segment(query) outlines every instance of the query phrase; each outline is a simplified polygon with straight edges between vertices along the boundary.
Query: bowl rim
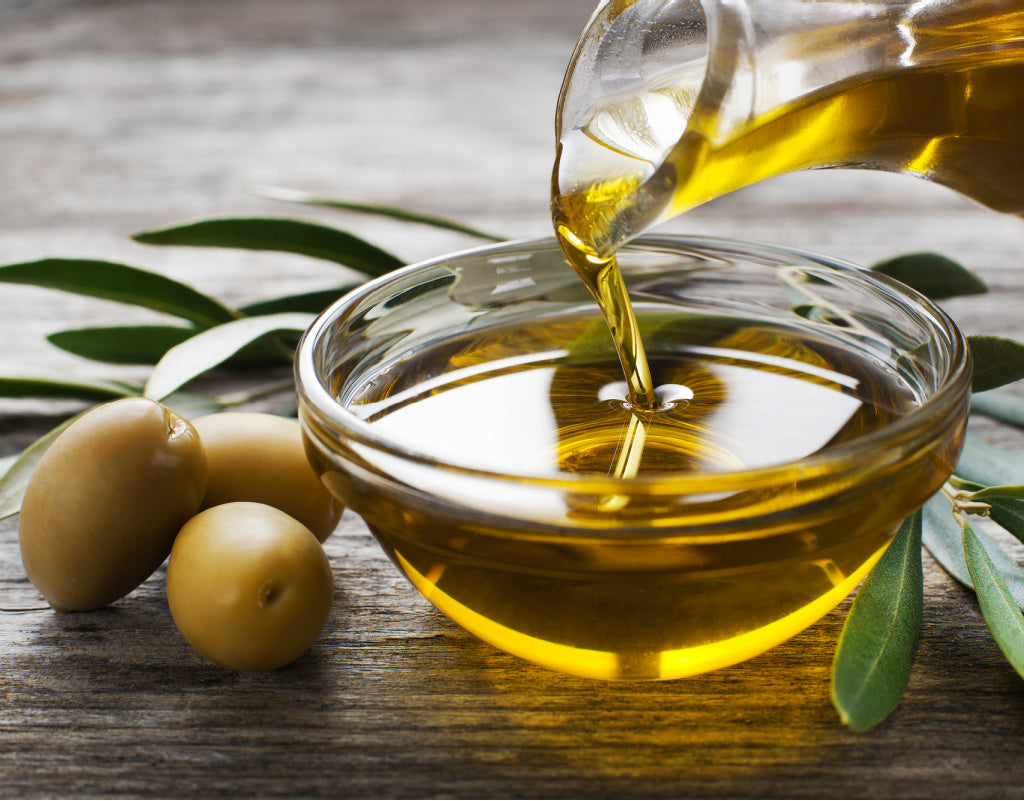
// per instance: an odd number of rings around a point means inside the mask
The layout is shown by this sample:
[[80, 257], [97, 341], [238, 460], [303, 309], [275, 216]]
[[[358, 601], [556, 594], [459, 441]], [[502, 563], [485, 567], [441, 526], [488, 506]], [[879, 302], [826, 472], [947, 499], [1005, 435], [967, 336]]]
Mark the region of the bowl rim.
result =
[[315, 353], [325, 333], [363, 298], [411, 275], [466, 257], [482, 257], [515, 249], [558, 249], [554, 236], [511, 240], [476, 246], [422, 260], [370, 280], [342, 296], [321, 313], [305, 331], [296, 350], [294, 372], [300, 419], [306, 429], [308, 415], [333, 429], [332, 433], [395, 457], [453, 473], [541, 486], [570, 488], [572, 492], [606, 491], [610, 488], [649, 492], [710, 492], [726, 480], [733, 489], [771, 486], [786, 473], [790, 482], [795, 465], [808, 475], [835, 473], [839, 464], [853, 464], [870, 453], [877, 462], [880, 446], [928, 436], [938, 408], [943, 419], [970, 395], [972, 361], [966, 337], [943, 309], [922, 294], [892, 278], [847, 261], [804, 250], [736, 239], [707, 236], [665, 234], [636, 237], [622, 250], [708, 251], [749, 255], [758, 253], [776, 257], [793, 257], [847, 274], [853, 273], [902, 307], [914, 307], [915, 315], [927, 320], [930, 328], [944, 332], [951, 358], [942, 382], [924, 403], [882, 428], [798, 459], [745, 470], [646, 474], [626, 479], [589, 473], [546, 475], [510, 473], [444, 460], [379, 435], [375, 428], [337, 402], [317, 375]]

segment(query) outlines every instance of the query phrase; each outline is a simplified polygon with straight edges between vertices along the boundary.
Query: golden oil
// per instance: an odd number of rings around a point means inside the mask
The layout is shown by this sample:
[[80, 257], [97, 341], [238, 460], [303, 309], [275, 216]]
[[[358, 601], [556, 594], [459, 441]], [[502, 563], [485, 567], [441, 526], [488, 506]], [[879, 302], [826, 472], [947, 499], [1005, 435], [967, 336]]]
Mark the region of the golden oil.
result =
[[[455, 336], [398, 360], [343, 401], [377, 436], [452, 469], [436, 494], [473, 495], [473, 484], [460, 471], [497, 475], [514, 498], [511, 516], [451, 514], [447, 502], [373, 496], [360, 489], [358, 474], [327, 473], [325, 480], [361, 514], [392, 558], [424, 595], [457, 623], [505, 650], [555, 669], [602, 678], [669, 678], [735, 663], [788, 638], [828, 611], [855, 586], [892, 535], [892, 520], [927, 487], [941, 481], [942, 458], [908, 472], [909, 453], [884, 469], [868, 462], [824, 479], [800, 463], [803, 458], [874, 432], [917, 406], [918, 399], [896, 372], [841, 342], [780, 322], [652, 313], [640, 307], [638, 330], [647, 342], [654, 397], [650, 408], [638, 409], [630, 400], [621, 368], [600, 317], [573, 314]], [[538, 525], [529, 483], [588, 478], [586, 491], [552, 487], [552, 512]], [[683, 502], [657, 485], [687, 474], [709, 475], [712, 489]], [[770, 489], [747, 487], [744, 472], [788, 464]], [[652, 482], [648, 492], [621, 494], [623, 474]], [[657, 531], [682, 523], [696, 533], [657, 540]], [[886, 493], [864, 488], [864, 473], [876, 471]], [[795, 521], [789, 513], [802, 506], [813, 510]], [[399, 479], [419, 485], [418, 473]]]

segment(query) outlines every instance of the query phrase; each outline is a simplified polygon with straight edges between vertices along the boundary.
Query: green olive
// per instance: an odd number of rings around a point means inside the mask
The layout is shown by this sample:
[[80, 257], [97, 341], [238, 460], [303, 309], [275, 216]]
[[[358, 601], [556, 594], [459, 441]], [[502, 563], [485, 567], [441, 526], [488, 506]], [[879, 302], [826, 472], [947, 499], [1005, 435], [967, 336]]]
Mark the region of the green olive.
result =
[[306, 458], [300, 426], [296, 420], [269, 414], [253, 413], [220, 413], [197, 418], [194, 423], [205, 446], [209, 471], [204, 509], [236, 501], [250, 501], [275, 507], [301, 522], [323, 543], [336, 527], [344, 508], [321, 483]]
[[269, 671], [292, 662], [313, 645], [327, 621], [333, 598], [333, 578], [329, 562], [317, 538], [296, 520], [268, 505], [237, 501], [204, 510], [186, 523], [176, 538], [169, 561], [166, 581], [168, 602], [174, 620], [187, 641], [204, 656], [225, 667], [241, 671]]
[[28, 577], [56, 610], [81, 611], [98, 608], [123, 597], [148, 578], [167, 557], [178, 529], [199, 509], [204, 494], [206, 467], [200, 436], [187, 420], [153, 400], [129, 398], [98, 406], [70, 425], [53, 443], [34, 470], [26, 490], [19, 522], [20, 549]]

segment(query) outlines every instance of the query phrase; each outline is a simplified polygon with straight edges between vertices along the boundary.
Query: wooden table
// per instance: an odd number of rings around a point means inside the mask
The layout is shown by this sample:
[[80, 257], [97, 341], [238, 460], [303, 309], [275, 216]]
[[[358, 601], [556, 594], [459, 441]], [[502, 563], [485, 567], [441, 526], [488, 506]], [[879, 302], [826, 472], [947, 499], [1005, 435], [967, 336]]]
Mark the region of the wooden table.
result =
[[[0, 797], [197, 796], [555, 797], [560, 796], [1002, 797], [1020, 795], [1024, 781], [1024, 686], [990, 638], [972, 597], [927, 560], [924, 632], [906, 700], [886, 723], [864, 735], [842, 727], [829, 700], [830, 664], [846, 605], [794, 640], [741, 666], [682, 681], [643, 684], [586, 682], [532, 667], [476, 641], [437, 613], [400, 578], [356, 517], [348, 515], [327, 546], [337, 580], [337, 601], [320, 644], [291, 667], [266, 675], [235, 674], [202, 660], [181, 639], [167, 611], [162, 571], [129, 597], [101, 612], [61, 615], [48, 611], [0, 612]], [[462, 236], [376, 219], [287, 206], [256, 195], [254, 186], [276, 185], [443, 214], [515, 237], [546, 234], [553, 108], [562, 72], [590, 0], [511, 0], [501, 3], [395, 0], [44, 0], [0, 5], [0, 263], [63, 255], [111, 259], [161, 271], [232, 303], [332, 285], [339, 268], [292, 255], [149, 248], [128, 241], [130, 233], [199, 217], [286, 214], [340, 224], [413, 260], [472, 244]], [[950, 192], [905, 177], [827, 171], [779, 179], [712, 203], [668, 227], [803, 247], [864, 263], [906, 251], [939, 249], [984, 276], [992, 293], [946, 304], [966, 330], [1022, 336], [1024, 224], [972, 206]], [[0, 357], [138, 380], [144, 369], [95, 368], [48, 345], [43, 335], [73, 323], [142, 319], [141, 311], [45, 290], [1, 285]], [[0, 456], [13, 455], [78, 405], [8, 399], [0, 404]], [[23, 574], [17, 546], [17, 519], [0, 522], [0, 607], [36, 607], [40, 599]], [[1024, 449], [1022, 436], [980, 421], [976, 430], [998, 442]]]

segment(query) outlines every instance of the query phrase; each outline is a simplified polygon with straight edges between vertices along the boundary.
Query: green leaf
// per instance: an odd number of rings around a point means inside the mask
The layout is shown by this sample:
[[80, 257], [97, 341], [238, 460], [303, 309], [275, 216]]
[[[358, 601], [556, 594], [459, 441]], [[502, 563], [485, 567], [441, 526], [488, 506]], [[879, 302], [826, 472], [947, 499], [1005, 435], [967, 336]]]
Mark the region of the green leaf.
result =
[[963, 547], [967, 565], [974, 583], [980, 608], [987, 625], [1003, 653], [1020, 676], [1024, 677], [1024, 618], [1017, 603], [982, 543], [966, 520], [961, 519]]
[[161, 400], [160, 402], [188, 420], [192, 420], [198, 417], [219, 412], [226, 408], [226, 404], [213, 397], [196, 393], [182, 392], [175, 392]]
[[970, 403], [972, 412], [976, 412], [1017, 427], [1024, 428], [1024, 397], [1008, 391], [996, 389], [979, 394], [972, 395]]
[[890, 546], [861, 586], [844, 624], [833, 666], [832, 689], [833, 703], [843, 721], [856, 731], [863, 731], [881, 722], [896, 708], [905, 690], [922, 624], [923, 596], [923, 571], [921, 557], [921, 513], [917, 512], [904, 521]]
[[1024, 484], [1024, 460], [1018, 455], [988, 443], [974, 435], [969, 434], [965, 437], [963, 449], [955, 471], [956, 475], [983, 486], [991, 486], [1017, 484]]
[[234, 248], [294, 253], [331, 261], [377, 277], [405, 265], [401, 259], [345, 231], [315, 223], [298, 220], [274, 218], [237, 218], [206, 220], [180, 226], [144, 232], [134, 235], [133, 239], [142, 244]]
[[972, 384], [972, 392], [983, 392], [1024, 378], [1024, 344], [1007, 338], [985, 335], [973, 335], [968, 337], [969, 345], [974, 361]]
[[270, 299], [241, 307], [239, 311], [248, 316], [274, 314], [284, 312], [298, 312], [318, 314], [344, 295], [361, 285], [361, 282], [354, 282], [331, 289], [322, 290]]
[[998, 497], [984, 500], [991, 506], [989, 514], [993, 521], [1024, 543], [1024, 500], [1013, 498]]
[[1024, 485], [998, 485], [985, 487], [981, 486], [974, 490], [972, 496], [973, 500], [985, 501], [1003, 499], [1015, 499], [1019, 500], [1024, 499]]
[[198, 333], [198, 329], [175, 326], [140, 325], [129, 326], [94, 327], [59, 331], [48, 335], [46, 339], [59, 348], [82, 357], [101, 362], [120, 364], [156, 364], [166, 351]]
[[1009, 485], [988, 487], [953, 476], [950, 480], [958, 490], [969, 492], [971, 502], [980, 502], [988, 504], [988, 515], [993, 521], [1020, 540], [1024, 542], [1024, 486], [1015, 486]]
[[[966, 587], [973, 589], [974, 585], [964, 557], [961, 528], [953, 516], [948, 503], [940, 495], [936, 495], [926, 503], [923, 509], [923, 545], [947, 573]], [[988, 552], [1007, 585], [1016, 603], [1024, 609], [1024, 570], [989, 537], [980, 531], [974, 534], [985, 543]]]
[[470, 236], [495, 242], [504, 242], [507, 238], [483, 231], [444, 217], [426, 214], [394, 206], [353, 202], [316, 196], [301, 190], [271, 187], [263, 187], [259, 193], [268, 198], [301, 204], [332, 208], [364, 214], [386, 217], [466, 234]]
[[86, 412], [82, 412], [59, 425], [38, 439], [22, 452], [11, 467], [0, 477], [0, 520], [19, 513], [25, 492], [32, 474], [39, 461], [59, 435]]
[[[169, 326], [126, 326], [122, 327], [102, 327], [64, 331], [49, 335], [47, 339], [68, 352], [98, 361], [122, 364], [145, 364], [154, 365], [172, 348], [197, 334], [200, 330]], [[242, 368], [258, 368], [287, 363], [291, 360], [281, 349], [286, 348], [290, 351], [295, 346], [273, 341], [262, 341], [245, 348], [230, 358], [230, 365]]]
[[172, 348], [154, 368], [144, 390], [145, 396], [158, 400], [167, 396], [185, 384], [208, 370], [221, 364], [243, 348], [265, 337], [283, 333], [302, 333], [312, 322], [315, 316], [299, 313], [283, 313], [279, 314], [244, 318], [209, 329]]
[[186, 285], [152, 272], [117, 263], [84, 259], [51, 259], [0, 266], [0, 282], [24, 284], [59, 290], [143, 307], [182, 318], [204, 327], [235, 319], [235, 313], [215, 300]]
[[52, 370], [35, 366], [0, 361], [0, 396], [8, 397], [97, 400], [109, 400], [139, 394], [139, 388], [121, 382], [73, 376], [66, 371]]
[[958, 296], [982, 294], [987, 293], [987, 287], [979, 277], [969, 271], [957, 262], [939, 254], [925, 252], [904, 255], [875, 264], [871, 269], [889, 276], [913, 288], [930, 299], [937, 300]]

